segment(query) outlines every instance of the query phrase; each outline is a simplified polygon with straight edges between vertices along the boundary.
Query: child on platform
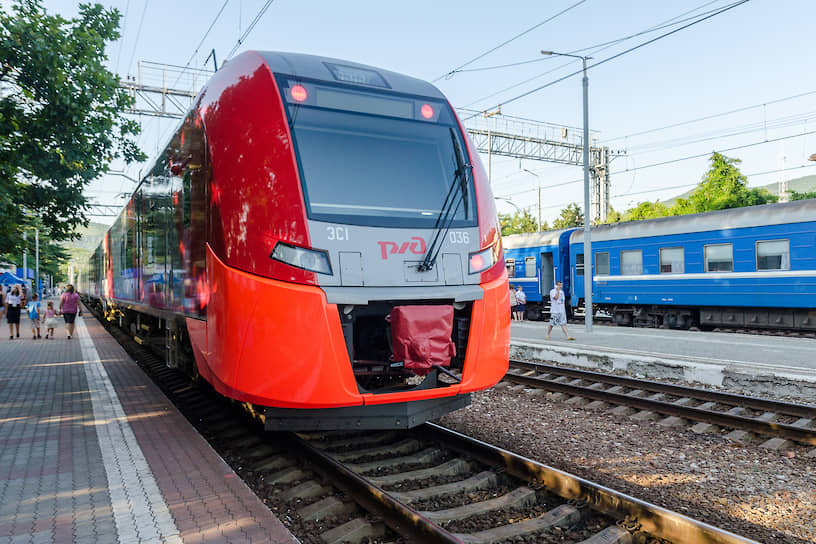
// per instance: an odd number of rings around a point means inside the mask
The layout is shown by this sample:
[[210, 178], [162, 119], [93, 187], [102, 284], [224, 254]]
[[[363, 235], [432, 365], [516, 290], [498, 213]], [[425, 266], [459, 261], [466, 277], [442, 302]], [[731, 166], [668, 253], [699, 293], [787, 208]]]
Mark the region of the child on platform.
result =
[[58, 324], [57, 314], [52, 300], [47, 303], [47, 307], [45, 311], [45, 316], [44, 325], [47, 330], [45, 338], [47, 339], [51, 338], [52, 340], [54, 336], [54, 331]]
[[32, 335], [33, 339], [37, 339], [41, 338], [40, 333], [40, 311], [41, 305], [38, 299], [38, 295], [34, 293], [30, 301], [27, 303], [26, 307], [31, 324], [32, 330]]

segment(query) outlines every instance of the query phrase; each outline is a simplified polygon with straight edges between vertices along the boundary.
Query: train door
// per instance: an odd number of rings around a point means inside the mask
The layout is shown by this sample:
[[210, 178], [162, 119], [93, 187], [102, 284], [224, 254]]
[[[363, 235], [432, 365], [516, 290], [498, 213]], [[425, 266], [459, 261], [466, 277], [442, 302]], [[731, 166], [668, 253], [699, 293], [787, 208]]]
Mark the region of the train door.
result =
[[554, 285], [555, 274], [553, 256], [553, 252], [541, 252], [540, 268], [540, 272], [539, 276], [540, 280], [540, 286], [539, 286], [542, 297], [542, 303], [548, 296], [550, 291]]

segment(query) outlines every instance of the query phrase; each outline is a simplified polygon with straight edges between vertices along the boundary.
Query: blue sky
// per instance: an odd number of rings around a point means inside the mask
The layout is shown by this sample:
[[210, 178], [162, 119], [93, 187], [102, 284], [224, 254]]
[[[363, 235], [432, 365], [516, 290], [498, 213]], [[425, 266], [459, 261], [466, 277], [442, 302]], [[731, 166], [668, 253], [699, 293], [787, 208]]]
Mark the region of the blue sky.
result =
[[[807, 160], [816, 147], [816, 115], [816, 72], [813, 57], [813, 0], [753, 0], [590, 70], [590, 128], [598, 133], [598, 144], [628, 151], [612, 163], [612, 206], [622, 210], [644, 200], [666, 199], [693, 187], [707, 170], [707, 158], [676, 159], [740, 147], [725, 154], [742, 160], [741, 168], [754, 186], [816, 173], [816, 163]], [[274, 0], [238, 50], [261, 49], [310, 53], [357, 61], [433, 80], [507, 40], [567, 9], [563, 14], [467, 66], [481, 68], [536, 60], [530, 63], [499, 69], [462, 72], [435, 82], [454, 106], [488, 110], [503, 103], [501, 113], [580, 128], [582, 121], [581, 80], [577, 75], [517, 100], [510, 99], [579, 69], [581, 61], [540, 56], [540, 49], [571, 52], [641, 32], [685, 14], [681, 19], [727, 6], [733, 0], [649, 0], [467, 1], [416, 0], [412, 2], [349, 0], [344, 2]], [[123, 39], [109, 47], [110, 67], [123, 75], [136, 73], [138, 60], [183, 65], [201, 67], [212, 48], [221, 63], [266, 3], [262, 0], [229, 0], [197, 54], [192, 55], [225, 1], [112, 0], [101, 2], [125, 13]], [[542, 218], [552, 221], [565, 204], [583, 201], [581, 168], [493, 157], [493, 192], [537, 213], [537, 183], [544, 185]], [[142, 148], [151, 156], [164, 144], [176, 122], [143, 117]], [[110, 176], [91, 185], [86, 193], [101, 203], [121, 202], [116, 195], [133, 187], [122, 177]], [[596, 62], [678, 27], [674, 26], [614, 45], [602, 51], [588, 50]], [[69, 16], [76, 12], [76, 2], [45, 0], [46, 9]], [[702, 121], [651, 131], [706, 116]], [[499, 211], [513, 211], [510, 205], [499, 201]], [[137, 177], [139, 165], [127, 169], [129, 176]], [[494, 94], [527, 79], [528, 83]], [[719, 114], [745, 108], [739, 113]]]

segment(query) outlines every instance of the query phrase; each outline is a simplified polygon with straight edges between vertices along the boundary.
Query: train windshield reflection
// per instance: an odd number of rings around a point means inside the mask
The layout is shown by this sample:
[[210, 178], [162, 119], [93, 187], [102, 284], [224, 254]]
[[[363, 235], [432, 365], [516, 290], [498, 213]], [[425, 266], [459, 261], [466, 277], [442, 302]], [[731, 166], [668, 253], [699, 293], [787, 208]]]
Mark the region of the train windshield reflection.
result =
[[[361, 225], [432, 228], [455, 179], [457, 164], [450, 128], [454, 126], [461, 148], [466, 148], [447, 104], [415, 99], [331, 90], [333, 99], [328, 107], [324, 101], [289, 104], [292, 130], [310, 219]], [[452, 227], [476, 226], [474, 189], [469, 186], [466, 191], [468, 202], [457, 209]], [[432, 107], [435, 115], [429, 120], [422, 113], [422, 106]], [[319, 87], [312, 87], [310, 97], [327, 91]]]

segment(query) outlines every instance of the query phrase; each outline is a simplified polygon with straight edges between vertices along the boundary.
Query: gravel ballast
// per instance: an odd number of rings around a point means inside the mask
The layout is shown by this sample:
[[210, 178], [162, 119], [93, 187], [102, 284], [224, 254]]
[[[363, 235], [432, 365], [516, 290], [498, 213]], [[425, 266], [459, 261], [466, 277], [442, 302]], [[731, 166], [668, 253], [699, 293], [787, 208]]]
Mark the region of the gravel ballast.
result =
[[773, 451], [758, 447], [762, 440], [743, 444], [732, 443], [719, 435], [697, 435], [686, 427], [664, 428], [651, 421], [640, 422], [604, 411], [593, 411], [553, 401], [548, 393], [511, 390], [502, 386], [472, 395], [472, 406], [447, 415], [439, 421], [442, 425], [627, 494], [754, 540], [769, 543], [797, 543], [816, 542], [816, 458], [805, 457], [811, 448], [796, 446], [780, 451]]

